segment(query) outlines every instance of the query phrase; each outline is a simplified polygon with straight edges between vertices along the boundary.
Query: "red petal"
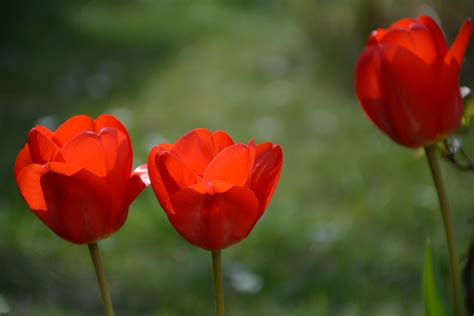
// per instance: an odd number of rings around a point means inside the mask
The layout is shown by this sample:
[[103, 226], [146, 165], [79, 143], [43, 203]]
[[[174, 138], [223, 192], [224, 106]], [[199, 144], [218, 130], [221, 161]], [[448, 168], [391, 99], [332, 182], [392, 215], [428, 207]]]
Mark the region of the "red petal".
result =
[[251, 190], [253, 191], [259, 202], [259, 217], [262, 215], [270, 201], [279, 179], [281, 173], [283, 162], [283, 155], [280, 146], [269, 143], [264, 143], [256, 147], [256, 152], [255, 163], [252, 174]]
[[33, 163], [30, 154], [28, 146], [28, 144], [26, 144], [17, 156], [14, 166], [14, 174], [15, 178], [16, 178], [22, 169], [29, 165]]
[[47, 212], [36, 212], [36, 215], [52, 229], [56, 234], [65, 239], [76, 244], [83, 244], [90, 243], [108, 236], [121, 227], [126, 217], [127, 209], [120, 210], [120, 212], [114, 212], [112, 208], [111, 196], [106, 182], [87, 171], [82, 169], [70, 175], [72, 167], [62, 164], [57, 165], [41, 177], [41, 184], [47, 206]]
[[364, 51], [358, 61], [356, 71], [356, 89], [359, 100], [369, 118], [382, 130], [398, 143], [410, 147], [416, 147], [424, 145], [429, 141], [433, 141], [440, 128], [437, 116], [439, 111], [435, 110], [443, 100], [439, 100], [440, 92], [444, 88], [439, 86], [433, 69], [406, 49], [390, 46], [371, 46]]
[[249, 142], [248, 146], [249, 150], [249, 156], [248, 175], [247, 184], [246, 182], [245, 187], [250, 187], [250, 185], [252, 178], [253, 168], [255, 164], [256, 154], [256, 147], [255, 143], [253, 139], [252, 138]]
[[235, 184], [237, 186], [243, 186], [246, 184], [249, 174], [249, 149], [246, 145], [240, 144], [235, 144], [221, 151], [209, 164], [204, 174], [204, 180], [220, 180]]
[[396, 22], [386, 29], [382, 28], [378, 28], [378, 29], [373, 31], [370, 36], [368, 42], [368, 46], [373, 45], [378, 43], [382, 41], [386, 35], [388, 33], [394, 31], [405, 31], [410, 29], [413, 24], [417, 23], [417, 21], [412, 19], [403, 19]]
[[438, 54], [438, 56], [445, 56], [445, 55], [447, 51], [447, 46], [446, 41], [444, 35], [442, 31], [438, 25], [431, 17], [427, 16], [423, 16], [419, 18], [420, 23], [421, 23], [427, 27], [427, 28], [430, 32], [432, 36], [436, 46]]
[[30, 164], [24, 167], [18, 174], [16, 178], [17, 187], [21, 195], [29, 208], [36, 212], [46, 211], [47, 207], [40, 181], [42, 175], [48, 171], [44, 166], [37, 164]]
[[100, 137], [93, 132], [82, 132], [76, 136], [76, 137], [65, 143], [61, 150], [66, 163], [74, 165], [80, 166], [101, 177], [106, 177], [108, 170], [108, 166], [106, 165], [104, 151]]
[[202, 176], [208, 164], [215, 157], [215, 150], [213, 140], [209, 131], [205, 129], [195, 129], [179, 139], [171, 150], [170, 152], [195, 171], [198, 175]]
[[171, 196], [171, 201], [175, 214], [168, 214], [169, 220], [182, 237], [192, 244], [207, 250], [216, 251], [226, 248], [246, 238], [257, 220], [257, 212], [258, 203], [254, 195], [250, 190], [240, 187], [234, 187], [223, 193], [217, 193], [213, 195], [201, 194], [191, 189], [185, 189]]
[[132, 166], [133, 156], [131, 144], [129, 138], [124, 134], [116, 129], [106, 127], [108, 128], [102, 128], [98, 138], [99, 138], [103, 149], [105, 164], [109, 172], [120, 172], [120, 178], [129, 179]]
[[417, 23], [418, 24], [413, 24], [409, 30], [399, 29], [388, 30], [379, 42], [383, 45], [392, 45], [405, 48], [417, 56], [426, 63], [429, 64], [437, 60], [441, 61], [444, 55], [438, 55], [438, 51], [433, 37], [430, 31], [423, 24]]
[[113, 201], [114, 205], [113, 210], [121, 209], [129, 205], [127, 197], [127, 187], [130, 180], [130, 175], [132, 167], [133, 155], [130, 140], [127, 135], [118, 130], [113, 128], [106, 127], [101, 129], [99, 136], [102, 145], [105, 164], [107, 171], [107, 180], [110, 190], [116, 197]]
[[158, 147], [154, 147], [149, 155], [148, 164], [148, 170], [152, 187], [159, 202], [166, 212], [173, 212], [173, 211], [169, 204], [169, 196], [182, 189], [193, 185], [196, 183], [198, 178], [195, 172], [172, 154], [168, 152], [161, 152]]
[[65, 143], [61, 151], [66, 162], [69, 164], [80, 166], [100, 177], [104, 177], [108, 184], [110, 192], [112, 192], [116, 198], [112, 200], [112, 209], [115, 211], [128, 207], [126, 195], [127, 186], [130, 180], [130, 175], [132, 164], [132, 151], [130, 142], [128, 137], [119, 130], [112, 128], [102, 128], [99, 136], [93, 132], [83, 132], [71, 140]]
[[171, 206], [169, 203], [169, 195], [166, 189], [157, 166], [158, 156], [160, 152], [159, 147], [153, 147], [148, 157], [147, 167], [151, 185], [156, 197], [164, 211], [167, 213], [172, 213], [173, 211]]
[[126, 194], [127, 194], [126, 203], [127, 206], [131, 204], [136, 198], [146, 187], [150, 185], [150, 180], [148, 174], [148, 169], [146, 163], [136, 168], [133, 173], [129, 181]]
[[[448, 78], [439, 78], [439, 70], [428, 66], [411, 53], [403, 49], [397, 49], [393, 59], [385, 57], [382, 64], [382, 84], [386, 101], [390, 103], [396, 122], [395, 126], [399, 134], [403, 136], [404, 142], [412, 147], [424, 146], [435, 141], [440, 137], [454, 130], [459, 124], [459, 120], [455, 126], [449, 126], [449, 130], [443, 129], [443, 121], [452, 117], [454, 113], [447, 113], [444, 109], [453, 107], [452, 101], [452, 95], [459, 92], [459, 87], [453, 88], [452, 84], [445, 82]], [[443, 117], [446, 113], [449, 117]]]
[[417, 24], [417, 21], [413, 19], [410, 19], [406, 18], [397, 21], [390, 26], [389, 29], [402, 29], [406, 30], [410, 29], [413, 25], [413, 24]]
[[218, 180], [216, 181], [203, 181], [189, 187], [191, 189], [201, 194], [207, 194], [212, 195], [216, 193], [222, 193], [227, 191], [236, 185], [233, 184], [228, 182]]
[[[38, 131], [46, 137], [51, 140], [53, 140], [54, 136], [54, 133], [47, 128], [43, 126], [39, 125], [33, 128], [34, 129]], [[61, 145], [58, 143], [56, 143], [57, 146]]]
[[162, 151], [166, 151], [168, 152], [172, 150], [170, 149], [172, 149], [174, 145], [172, 144], [161, 144], [159, 145], [158, 146], [159, 150]]
[[462, 63], [464, 56], [466, 50], [473, 32], [473, 24], [471, 19], [469, 19], [464, 22], [454, 42], [449, 50], [446, 56], [445, 61], [448, 65], [454, 60], [459, 66]]
[[386, 34], [387, 30], [383, 29], [384, 28], [379, 28], [379, 29], [372, 31], [369, 37], [367, 44], [369, 46], [373, 45], [378, 44], [385, 34]]
[[112, 128], [116, 129], [120, 131], [129, 139], [130, 139], [129, 134], [127, 130], [123, 124], [115, 117], [111, 115], [106, 114], [99, 116], [95, 121], [95, 131], [98, 135], [102, 129], [105, 128]]
[[162, 152], [157, 155], [156, 162], [159, 174], [162, 181], [169, 195], [171, 195], [178, 191], [193, 185], [197, 182], [198, 178], [194, 171], [181, 161], [172, 154], [168, 152]]
[[113, 220], [110, 216], [111, 212], [110, 202], [111, 198], [106, 183], [85, 170], [74, 166], [53, 162], [43, 166], [35, 164], [30, 165], [24, 168], [17, 177], [17, 184], [20, 192], [26, 203], [39, 218], [52, 230], [62, 238], [74, 243], [81, 244], [93, 242], [110, 234], [121, 226], [112, 226]]
[[31, 158], [34, 163], [41, 164], [48, 162], [56, 161], [60, 162], [64, 162], [63, 158], [58, 147], [54, 141], [50, 138], [53, 134], [48, 134], [45, 129], [39, 128], [33, 128], [28, 135], [28, 145]]
[[215, 149], [215, 152], [218, 153], [224, 149], [234, 144], [233, 140], [231, 138], [228, 134], [223, 131], [217, 131], [212, 134], [212, 137]]
[[78, 134], [85, 131], [95, 131], [95, 124], [93, 120], [89, 117], [84, 115], [78, 115], [69, 119], [59, 126], [54, 135], [54, 139], [61, 144], [63, 144], [73, 138]]
[[147, 164], [143, 164], [135, 168], [135, 169], [132, 173], [132, 177], [139, 177], [142, 183], [147, 187], [151, 185], [150, 178], [148, 173], [148, 169]]
[[380, 46], [371, 46], [363, 51], [357, 62], [356, 68], [355, 87], [358, 98], [364, 111], [373, 123], [386, 133], [390, 135], [397, 132], [393, 126], [390, 109], [385, 104], [383, 98], [384, 98], [381, 85], [381, 71], [382, 55]]

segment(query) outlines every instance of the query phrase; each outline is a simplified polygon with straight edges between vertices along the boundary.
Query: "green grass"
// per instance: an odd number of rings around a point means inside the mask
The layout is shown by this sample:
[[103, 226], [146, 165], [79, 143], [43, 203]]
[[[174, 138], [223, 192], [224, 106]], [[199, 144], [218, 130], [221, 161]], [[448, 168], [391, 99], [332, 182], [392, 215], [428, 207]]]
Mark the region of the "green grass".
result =
[[[57, 107], [36, 108], [34, 112], [27, 106], [14, 122], [24, 121], [16, 131], [17, 143], [8, 143], [11, 152], [20, 148], [32, 123], [41, 116], [52, 115], [56, 123], [77, 112], [91, 114], [114, 113], [126, 123], [132, 135], [136, 165], [145, 162], [149, 149], [158, 142], [172, 142], [193, 128], [225, 129], [237, 142], [246, 142], [251, 138], [281, 144], [284, 152], [284, 165], [281, 179], [269, 208], [247, 240], [223, 252], [226, 304], [229, 315], [352, 315], [421, 315], [423, 311], [421, 289], [424, 240], [431, 235], [435, 255], [442, 261], [442, 278], [447, 285], [447, 258], [440, 214], [426, 161], [414, 151], [401, 148], [377, 131], [364, 116], [350, 88], [353, 74], [352, 64], [342, 70], [337, 59], [322, 58], [334, 47], [322, 48], [303, 20], [312, 14], [311, 4], [302, 8], [264, 3], [258, 5], [210, 2], [175, 5], [164, 2], [114, 5], [107, 2], [59, 10], [67, 33], [74, 35], [74, 51], [64, 50], [65, 57], [54, 64], [57, 52], [45, 51], [45, 61], [29, 61], [40, 70], [33, 76], [43, 76], [47, 68], [59, 77], [69, 71], [76, 77], [71, 64], [79, 63], [78, 74], [62, 99], [31, 87], [26, 90], [44, 102], [52, 101]], [[186, 243], [171, 227], [151, 191], [147, 190], [132, 204], [127, 222], [118, 233], [100, 243], [117, 315], [213, 315], [211, 255]], [[8, 303], [13, 315], [101, 315], [100, 298], [87, 248], [73, 245], [56, 238], [25, 206], [15, 191], [10, 168], [2, 182], [6, 190], [0, 205], [0, 256], [1, 260], [0, 294]], [[443, 163], [449, 197], [454, 213], [459, 250], [463, 255], [472, 231], [466, 220], [472, 212], [472, 175], [460, 173]], [[256, 292], [244, 292], [239, 285], [243, 275], [257, 283]], [[24, 104], [26, 96], [18, 87], [17, 98]], [[19, 80], [11, 86], [22, 87]], [[345, 56], [352, 63], [355, 57]], [[337, 71], [331, 74], [331, 64]], [[26, 72], [17, 74], [20, 80]], [[5, 158], [14, 160], [12, 153]]]

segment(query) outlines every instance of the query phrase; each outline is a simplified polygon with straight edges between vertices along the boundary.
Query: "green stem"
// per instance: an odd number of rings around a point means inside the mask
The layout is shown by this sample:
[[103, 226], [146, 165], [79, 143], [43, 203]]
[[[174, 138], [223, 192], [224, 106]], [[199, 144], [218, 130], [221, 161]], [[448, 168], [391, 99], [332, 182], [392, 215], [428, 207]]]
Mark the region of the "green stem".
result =
[[89, 250], [94, 266], [98, 283], [100, 290], [104, 308], [104, 316], [112, 316], [114, 315], [112, 302], [109, 291], [105, 273], [98, 246], [97, 242], [88, 244]]
[[450, 268], [453, 296], [453, 316], [462, 316], [463, 304], [461, 286], [461, 282], [458, 263], [452, 222], [451, 217], [451, 213], [446, 195], [441, 171], [438, 158], [436, 145], [433, 145], [425, 147], [425, 151], [428, 161], [438, 196], [447, 241], [449, 256]]
[[224, 297], [222, 277], [221, 260], [221, 251], [212, 251], [212, 261], [214, 278], [215, 296], [215, 304], [216, 316], [225, 316], [224, 301]]

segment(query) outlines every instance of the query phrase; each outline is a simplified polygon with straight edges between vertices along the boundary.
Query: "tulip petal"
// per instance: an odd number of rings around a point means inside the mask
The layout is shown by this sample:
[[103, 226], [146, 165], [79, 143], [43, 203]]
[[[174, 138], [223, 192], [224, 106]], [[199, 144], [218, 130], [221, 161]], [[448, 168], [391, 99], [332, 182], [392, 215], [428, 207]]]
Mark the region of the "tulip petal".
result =
[[410, 147], [417, 147], [425, 144], [426, 140], [435, 139], [440, 122], [436, 116], [438, 112], [433, 110], [441, 105], [444, 100], [437, 100], [438, 94], [428, 92], [438, 91], [443, 88], [437, 84], [433, 69], [408, 50], [402, 47], [386, 45], [387, 46], [370, 46], [362, 54], [358, 61], [356, 69], [356, 91], [360, 102], [368, 117], [383, 131], [400, 144]]
[[16, 179], [18, 175], [22, 169], [29, 165], [33, 163], [32, 160], [29, 150], [29, 148], [28, 144], [26, 144], [17, 156], [14, 166], [14, 176]]
[[169, 202], [169, 195], [166, 189], [163, 181], [159, 171], [158, 170], [158, 156], [160, 153], [160, 149], [156, 146], [152, 148], [152, 149], [148, 157], [147, 166], [149, 176], [151, 185], [157, 199], [159, 203], [163, 209], [166, 213], [173, 212], [172, 208]]
[[[121, 173], [120, 179], [128, 179], [132, 168], [133, 153], [130, 141], [127, 135], [116, 129], [107, 127], [102, 129], [98, 137], [102, 145], [106, 167], [109, 173]], [[119, 179], [110, 179], [114, 181]]]
[[148, 173], [148, 169], [146, 164], [143, 164], [135, 169], [129, 181], [126, 194], [127, 194], [126, 203], [127, 206], [131, 204], [136, 198], [146, 187], [150, 185], [150, 179]]
[[44, 165], [32, 164], [24, 168], [17, 177], [17, 183], [20, 193], [27, 204], [38, 217], [42, 221], [53, 231], [62, 238], [74, 243], [80, 244], [89, 243], [106, 236], [120, 227], [110, 227], [111, 198], [106, 182], [80, 167], [55, 162]]
[[45, 167], [39, 164], [30, 164], [20, 170], [16, 178], [17, 186], [22, 197], [30, 209], [34, 212], [47, 211], [47, 207], [40, 181], [42, 175], [48, 171]]
[[174, 145], [172, 144], [159, 144], [158, 146], [159, 150], [164, 152], [165, 151], [170, 152]]
[[132, 177], [139, 177], [143, 184], [147, 187], [151, 185], [150, 178], [148, 173], [148, 169], [147, 164], [143, 164], [135, 168], [135, 169], [132, 173]]
[[95, 121], [95, 130], [94, 130], [98, 135], [102, 129], [105, 128], [113, 128], [118, 130], [122, 132], [126, 137], [130, 139], [129, 134], [127, 130], [123, 124], [115, 117], [113, 115], [106, 114], [99, 116]]
[[89, 117], [84, 115], [78, 115], [69, 119], [59, 126], [54, 135], [54, 139], [61, 144], [63, 144], [74, 137], [78, 134], [84, 131], [95, 131], [95, 124], [93, 120]]
[[120, 210], [129, 205], [127, 195], [127, 187], [130, 180], [130, 175], [132, 167], [133, 157], [131, 144], [127, 134], [122, 133], [121, 131], [114, 128], [105, 127], [101, 129], [99, 137], [103, 150], [104, 161], [107, 172], [107, 182], [112, 193], [113, 191], [117, 198], [113, 199], [113, 210]]
[[229, 190], [230, 189], [235, 186], [234, 184], [224, 181], [216, 180], [218, 181], [203, 181], [189, 187], [191, 189], [201, 194], [207, 194], [212, 195], [216, 193], [222, 193]]
[[214, 251], [222, 250], [238, 242], [247, 237], [257, 220], [258, 206], [258, 202], [253, 192], [245, 188], [239, 187], [234, 187], [223, 193], [217, 193], [212, 195], [206, 194], [201, 194], [191, 189], [185, 189], [176, 193], [171, 196], [170, 200], [174, 210], [174, 214], [168, 214], [169, 220], [182, 237], [192, 244], [207, 250]]
[[443, 33], [439, 26], [431, 17], [427, 16], [423, 16], [419, 18], [420, 23], [427, 27], [431, 34], [435, 43], [436, 48], [437, 50], [438, 56], [445, 56], [447, 51], [447, 47], [445, 38]]
[[[110, 191], [105, 181], [84, 169], [78, 171], [71, 174], [74, 167], [63, 164], [51, 165], [50, 171], [41, 176], [41, 185], [46, 203], [47, 207], [47, 212], [35, 212], [38, 217], [59, 236], [71, 242], [78, 244], [84, 244], [93, 242], [106, 237], [121, 227], [126, 217], [126, 208], [125, 215], [117, 212], [113, 214]], [[118, 216], [123, 219], [117, 221]]]
[[61, 150], [61, 151], [66, 163], [74, 165], [80, 166], [101, 177], [106, 177], [108, 169], [105, 160], [104, 149], [100, 137], [93, 132], [87, 131], [89, 132], [82, 132], [72, 139], [65, 143]]
[[212, 134], [212, 137], [215, 149], [216, 154], [218, 153], [224, 149], [234, 144], [233, 140], [232, 139], [228, 134], [223, 131], [217, 131]]
[[[55, 141], [53, 140], [54, 136], [54, 133], [47, 128], [43, 126], [39, 125], [33, 128], [33, 129], [38, 131], [42, 134], [49, 139]], [[58, 143], [54, 143], [58, 146], [62, 145], [59, 143]]]
[[441, 61], [444, 55], [438, 55], [435, 40], [428, 28], [422, 24], [416, 23], [411, 26], [409, 30], [401, 29], [395, 29], [386, 31], [385, 35], [380, 39], [380, 43], [384, 45], [392, 45], [405, 48], [417, 56], [426, 63], [430, 64], [437, 60]]
[[248, 146], [249, 150], [249, 155], [248, 174], [247, 183], [246, 181], [245, 187], [250, 187], [251, 182], [252, 178], [253, 169], [255, 164], [256, 154], [256, 147], [255, 143], [253, 139], [252, 138], [249, 142]]
[[249, 148], [243, 144], [236, 144], [222, 150], [209, 164], [204, 174], [204, 180], [220, 180], [235, 184], [237, 186], [244, 186], [247, 181], [249, 174]]
[[58, 172], [69, 176], [81, 170], [80, 167], [68, 165], [61, 163], [53, 163], [55, 162], [43, 165], [37, 164], [31, 164], [23, 168], [18, 175], [16, 179], [17, 185], [21, 195], [27, 204], [34, 212], [47, 211], [47, 203], [46, 203], [41, 182], [41, 177], [48, 172]]
[[398, 29], [407, 30], [411, 28], [413, 24], [416, 24], [417, 22], [416, 20], [407, 18], [405, 18], [400, 20], [399, 20], [392, 24], [389, 28], [390, 29]]
[[211, 134], [208, 130], [200, 128], [202, 129], [195, 129], [179, 139], [171, 150], [171, 153], [195, 171], [198, 175], [202, 176], [208, 164], [215, 157], [215, 150], [213, 140]]
[[401, 30], [399, 31], [408, 30], [416, 21], [412, 19], [403, 19], [398, 21], [391, 25], [388, 29], [380, 28], [372, 32], [370, 36], [368, 41], [368, 45], [373, 45], [378, 43], [382, 41], [386, 34], [394, 30]]
[[283, 154], [280, 146], [269, 143], [259, 144], [256, 148], [255, 161], [252, 173], [251, 189], [254, 193], [259, 202], [259, 217], [263, 214], [270, 201], [280, 177], [283, 163]]
[[364, 111], [372, 122], [383, 131], [390, 135], [396, 132], [392, 125], [391, 113], [388, 108], [384, 103], [383, 98], [380, 75], [382, 59], [381, 48], [378, 46], [370, 46], [362, 53], [357, 62], [356, 69], [356, 74], [355, 87], [358, 98]]
[[[397, 48], [393, 57], [388, 57], [390, 48], [387, 49], [383, 60], [381, 70], [383, 74], [381, 82], [386, 102], [391, 103], [389, 107], [396, 122], [394, 126], [401, 138], [410, 147], [424, 146], [438, 139], [442, 133], [452, 132], [452, 130], [448, 131], [442, 129], [443, 118], [440, 114], [446, 107], [451, 108], [455, 105], [449, 101], [452, 89], [448, 88], [446, 78], [439, 79], [436, 75], [436, 71], [410, 52], [402, 48]], [[459, 89], [455, 89], [455, 93], [459, 93]]]
[[171, 195], [176, 192], [187, 187], [191, 186], [197, 182], [197, 176], [191, 168], [190, 168], [179, 159], [172, 154], [168, 152], [164, 152], [158, 155], [156, 163], [157, 163], [158, 170], [169, 195]]
[[461, 65], [464, 57], [464, 55], [471, 38], [473, 30], [473, 23], [471, 19], [467, 19], [463, 24], [454, 42], [450, 48], [446, 56], [445, 61], [448, 65], [454, 60], [459, 65]]
[[53, 161], [64, 162], [63, 158], [59, 149], [55, 142], [48, 136], [52, 136], [52, 134], [48, 135], [47, 133], [43, 133], [45, 129], [38, 128], [34, 128], [29, 132], [28, 137], [28, 143], [29, 151], [31, 158], [33, 162], [38, 164], [42, 164]]
[[158, 147], [154, 147], [149, 155], [148, 164], [148, 170], [151, 184], [158, 200], [166, 212], [173, 212], [168, 203], [169, 196], [185, 188], [196, 184], [198, 178], [195, 172], [179, 159], [170, 152], [162, 152]]

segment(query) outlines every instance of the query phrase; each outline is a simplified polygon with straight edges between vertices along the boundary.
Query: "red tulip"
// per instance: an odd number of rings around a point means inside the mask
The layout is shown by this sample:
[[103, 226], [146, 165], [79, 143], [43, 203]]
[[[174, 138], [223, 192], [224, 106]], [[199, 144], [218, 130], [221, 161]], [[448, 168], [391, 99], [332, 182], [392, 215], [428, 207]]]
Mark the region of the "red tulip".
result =
[[19, 191], [29, 207], [52, 231], [62, 238], [76, 244], [88, 244], [111, 235], [123, 225], [128, 215], [128, 208], [131, 203], [146, 186], [141, 177], [146, 177], [146, 168], [138, 168], [132, 175], [132, 148], [127, 130], [117, 119], [109, 115], [103, 115], [94, 120], [86, 116], [80, 115], [67, 120], [54, 133], [42, 126], [35, 127], [28, 133], [28, 142], [18, 155], [14, 167], [14, 173]]
[[371, 34], [367, 46], [357, 61], [355, 87], [358, 98], [365, 112], [375, 125], [399, 144], [409, 147], [427, 146], [451, 134], [459, 127], [463, 110], [459, 84], [461, 64], [473, 30], [472, 21], [466, 20], [452, 46], [448, 49], [442, 31], [433, 19], [424, 15], [417, 20], [405, 19], [398, 21], [387, 29], [378, 29]]
[[252, 140], [247, 144], [235, 144], [225, 132], [219, 131], [212, 134], [207, 129], [196, 129], [185, 135], [174, 144], [163, 144], [155, 147], [151, 150], [148, 160], [148, 168], [152, 187], [159, 202], [175, 229], [189, 242], [206, 250], [217, 251], [230, 246], [246, 238], [267, 207], [279, 179], [283, 158], [280, 146], [267, 143], [256, 146]]

